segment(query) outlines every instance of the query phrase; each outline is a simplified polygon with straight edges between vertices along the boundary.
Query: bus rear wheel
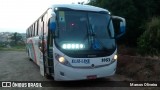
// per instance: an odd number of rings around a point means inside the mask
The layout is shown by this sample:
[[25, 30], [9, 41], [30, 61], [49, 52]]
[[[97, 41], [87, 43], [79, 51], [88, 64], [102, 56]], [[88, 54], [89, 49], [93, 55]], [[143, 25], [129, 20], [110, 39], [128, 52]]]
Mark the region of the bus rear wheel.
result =
[[28, 56], [30, 61], [34, 61], [30, 58], [30, 53], [28, 49]]

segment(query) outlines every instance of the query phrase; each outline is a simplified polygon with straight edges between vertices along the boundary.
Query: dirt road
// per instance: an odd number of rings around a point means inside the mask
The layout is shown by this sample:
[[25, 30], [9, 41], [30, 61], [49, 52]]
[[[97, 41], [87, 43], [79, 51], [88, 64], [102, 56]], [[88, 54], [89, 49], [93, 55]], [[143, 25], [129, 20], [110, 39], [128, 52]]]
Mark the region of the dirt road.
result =
[[[35, 89], [40, 90], [59, 90], [65, 89], [72, 90], [76, 89], [81, 90], [83, 89], [88, 90], [92, 89], [93, 90], [118, 90], [136, 90], [134, 89], [141, 90], [153, 90], [149, 88], [131, 87], [133, 88], [128, 87], [124, 88], [120, 87], [104, 87], [106, 86], [95, 87], [97, 84], [92, 82], [99, 82], [97, 83], [99, 84], [103, 84], [109, 81], [123, 81], [130, 80], [124, 76], [120, 75], [115, 75], [107, 78], [99, 79], [103, 82], [97, 81], [89, 81], [89, 83], [84, 83], [84, 81], [78, 81], [73, 83], [80, 84], [81, 84], [81, 87], [66, 87], [56, 86], [57, 82], [55, 82], [52, 80], [49, 80], [40, 75], [39, 71], [39, 67], [36, 64], [29, 60], [25, 52], [23, 51], [0, 51], [0, 81], [52, 81], [54, 82], [52, 82], [53, 87], [33, 88], [29, 88], [35, 90]], [[22, 90], [22, 89], [18, 88], [0, 88], [0, 90], [19, 90], [19, 89]], [[89, 86], [85, 87], [82, 86], [85, 84], [89, 84]], [[28, 89], [26, 88], [22, 88], [24, 89]], [[156, 88], [152, 89], [155, 90]]]

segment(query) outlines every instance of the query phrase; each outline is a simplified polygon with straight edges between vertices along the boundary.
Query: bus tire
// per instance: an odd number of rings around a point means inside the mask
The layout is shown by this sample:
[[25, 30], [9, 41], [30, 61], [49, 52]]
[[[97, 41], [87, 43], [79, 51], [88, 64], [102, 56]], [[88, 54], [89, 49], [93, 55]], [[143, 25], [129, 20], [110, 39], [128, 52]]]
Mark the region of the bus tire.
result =
[[44, 75], [46, 79], [52, 79], [54, 78], [50, 75], [46, 73], [44, 74], [46, 75]]
[[30, 53], [28, 49], [28, 56], [30, 61], [34, 61], [30, 58]]
[[30, 58], [29, 59], [30, 61], [34, 61]]

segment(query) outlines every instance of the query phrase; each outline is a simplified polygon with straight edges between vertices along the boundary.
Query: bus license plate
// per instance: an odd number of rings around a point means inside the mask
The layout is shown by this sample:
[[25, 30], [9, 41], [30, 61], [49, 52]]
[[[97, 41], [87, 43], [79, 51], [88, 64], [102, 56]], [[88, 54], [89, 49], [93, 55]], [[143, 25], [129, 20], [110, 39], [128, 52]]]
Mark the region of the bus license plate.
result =
[[97, 75], [91, 75], [86, 77], [88, 78], [86, 79], [96, 79], [97, 77]]

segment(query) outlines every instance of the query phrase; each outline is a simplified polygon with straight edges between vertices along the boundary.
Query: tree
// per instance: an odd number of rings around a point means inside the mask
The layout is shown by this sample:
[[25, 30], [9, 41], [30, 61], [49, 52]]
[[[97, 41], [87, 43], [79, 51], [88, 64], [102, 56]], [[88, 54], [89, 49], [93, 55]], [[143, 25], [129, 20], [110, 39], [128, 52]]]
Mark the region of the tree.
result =
[[152, 21], [147, 22], [145, 27], [146, 29], [146, 30], [141, 36], [138, 40], [138, 48], [139, 52], [143, 55], [147, 54], [152, 55], [156, 55], [160, 54], [160, 17], [154, 17], [150, 20]]
[[15, 44], [16, 46], [18, 41], [22, 41], [22, 37], [21, 34], [20, 34], [16, 32], [12, 34], [14, 35], [11, 36], [11, 40], [14, 42], [14, 46]]
[[115, 15], [123, 17], [126, 19], [127, 24], [125, 38], [121, 39], [120, 42], [124, 42], [126, 44], [130, 46], [137, 46], [137, 40], [145, 30], [143, 27], [144, 27], [144, 24], [146, 21], [154, 16], [159, 16], [160, 14], [159, 10], [160, 6], [160, 1], [158, 0], [95, 0], [97, 1], [92, 1], [88, 4], [100, 7], [107, 9], [112, 12], [112, 15]]

